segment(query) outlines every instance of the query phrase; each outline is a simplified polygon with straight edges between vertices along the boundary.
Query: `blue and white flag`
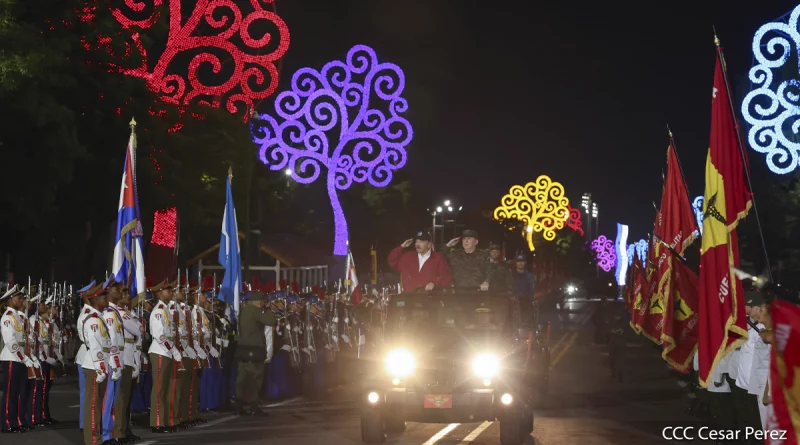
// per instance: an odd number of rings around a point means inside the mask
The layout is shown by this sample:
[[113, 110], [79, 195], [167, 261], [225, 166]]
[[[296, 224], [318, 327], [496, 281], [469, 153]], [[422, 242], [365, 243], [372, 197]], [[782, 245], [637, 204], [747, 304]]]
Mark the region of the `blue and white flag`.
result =
[[231, 175], [230, 173], [227, 180], [226, 203], [223, 218], [220, 244], [219, 251], [219, 264], [225, 268], [225, 273], [220, 287], [219, 298], [234, 307], [234, 311], [238, 316], [240, 305], [240, 297], [242, 286], [242, 274], [237, 222], [231, 187]]
[[143, 235], [141, 226], [136, 188], [135, 163], [135, 134], [132, 130], [125, 158], [120, 194], [112, 271], [116, 281], [123, 283], [129, 288], [132, 297], [144, 294], [146, 290], [144, 263], [141, 240]]

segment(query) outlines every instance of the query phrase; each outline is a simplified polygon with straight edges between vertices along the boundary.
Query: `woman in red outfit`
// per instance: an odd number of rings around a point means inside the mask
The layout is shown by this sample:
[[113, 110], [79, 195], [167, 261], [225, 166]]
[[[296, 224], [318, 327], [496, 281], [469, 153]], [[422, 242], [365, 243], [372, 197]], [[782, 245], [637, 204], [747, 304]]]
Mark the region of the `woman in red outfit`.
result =
[[[447, 288], [452, 287], [452, 277], [450, 268], [444, 255], [432, 250], [431, 234], [426, 231], [419, 231], [414, 239], [408, 239], [389, 253], [388, 264], [401, 275], [401, 283], [405, 292], [411, 292], [422, 290], [430, 291], [434, 289]], [[405, 252], [403, 251], [411, 245], [413, 241], [415, 250]]]

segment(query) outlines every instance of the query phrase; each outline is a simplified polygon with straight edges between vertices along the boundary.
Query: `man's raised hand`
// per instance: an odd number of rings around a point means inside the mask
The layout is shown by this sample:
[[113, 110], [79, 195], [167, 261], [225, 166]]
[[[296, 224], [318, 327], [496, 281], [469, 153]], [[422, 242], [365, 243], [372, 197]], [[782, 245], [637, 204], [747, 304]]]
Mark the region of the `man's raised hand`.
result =
[[401, 247], [406, 248], [407, 248], [415, 241], [412, 239], [406, 239], [401, 245]]
[[456, 246], [461, 239], [460, 236], [449, 241], [446, 245], [447, 247], [451, 248]]
[[431, 291], [433, 290], [435, 286], [433, 282], [429, 282], [425, 287], [426, 292], [427, 291]]

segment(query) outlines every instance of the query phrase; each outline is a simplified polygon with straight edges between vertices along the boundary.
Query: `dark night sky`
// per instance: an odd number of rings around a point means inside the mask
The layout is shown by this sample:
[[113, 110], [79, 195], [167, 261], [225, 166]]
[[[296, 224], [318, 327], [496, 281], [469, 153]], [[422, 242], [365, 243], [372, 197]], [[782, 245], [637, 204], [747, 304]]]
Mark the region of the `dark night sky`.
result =
[[[292, 72], [305, 65], [320, 68], [326, 61], [343, 58], [350, 47], [358, 43], [375, 47], [379, 58], [399, 64], [406, 74], [409, 115], [415, 131], [407, 168], [415, 186], [428, 188], [470, 207], [493, 206], [512, 184], [527, 182], [544, 173], [563, 183], [574, 207], [578, 206], [582, 192], [591, 191], [600, 208], [601, 232], [614, 236], [617, 220], [631, 225], [632, 236], [641, 237], [652, 228], [652, 201], [658, 201], [668, 139], [665, 123], [671, 125], [692, 196], [701, 194], [709, 134], [710, 104], [715, 58], [712, 25], [716, 27], [724, 46], [737, 100], [741, 100], [752, 60], [749, 47], [757, 27], [790, 11], [797, 2], [777, 0], [758, 2], [687, 1], [647, 2], [497, 2], [458, 0], [373, 1], [359, 0], [288, 0], [278, 2], [278, 11], [289, 26], [292, 38], [279, 89], [286, 88]], [[754, 169], [764, 165], [763, 156], [750, 152]]]

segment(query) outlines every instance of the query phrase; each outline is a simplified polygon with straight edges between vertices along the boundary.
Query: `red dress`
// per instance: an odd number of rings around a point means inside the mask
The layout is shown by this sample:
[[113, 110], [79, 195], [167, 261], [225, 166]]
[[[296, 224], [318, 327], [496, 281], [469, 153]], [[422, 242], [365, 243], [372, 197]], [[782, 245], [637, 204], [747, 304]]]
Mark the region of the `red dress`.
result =
[[436, 288], [450, 287], [452, 284], [452, 277], [449, 265], [443, 254], [435, 251], [430, 251], [430, 256], [420, 270], [418, 253], [415, 251], [403, 252], [403, 246], [398, 246], [390, 252], [388, 259], [389, 265], [401, 274], [401, 283], [405, 292], [411, 292], [422, 289], [429, 283], [433, 282]]

